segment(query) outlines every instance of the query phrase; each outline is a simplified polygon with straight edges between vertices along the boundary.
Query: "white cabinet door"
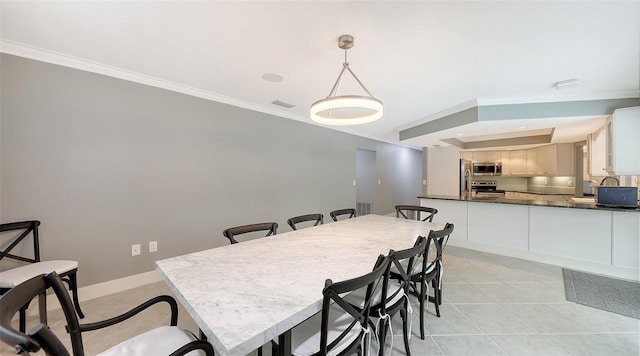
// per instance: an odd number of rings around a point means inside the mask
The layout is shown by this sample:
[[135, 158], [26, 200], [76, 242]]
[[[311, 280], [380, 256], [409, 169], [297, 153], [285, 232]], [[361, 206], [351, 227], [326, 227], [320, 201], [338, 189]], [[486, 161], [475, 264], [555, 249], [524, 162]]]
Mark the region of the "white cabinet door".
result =
[[592, 176], [608, 176], [606, 161], [606, 144], [607, 146], [606, 137], [606, 131], [604, 127], [598, 131], [590, 135], [588, 142], [589, 160], [589, 174]]
[[499, 151], [474, 151], [472, 155], [474, 163], [475, 162], [500, 162], [501, 158], [501, 152]]
[[557, 145], [546, 145], [536, 149], [536, 174], [548, 176], [551, 175], [555, 175], [557, 172]]
[[513, 175], [527, 175], [527, 150], [514, 150], [509, 152], [509, 156], [510, 174]]
[[535, 149], [529, 149], [525, 151], [527, 155], [526, 166], [526, 174], [529, 175], [536, 175], [537, 173], [537, 169], [536, 165], [537, 163], [536, 159], [537, 155], [537, 150]]
[[640, 107], [631, 107], [633, 108], [616, 109], [608, 121], [607, 128], [608, 150], [607, 154], [608, 162], [607, 167], [609, 171], [618, 175], [640, 175]]
[[503, 163], [502, 164], [502, 174], [503, 176], [507, 176], [511, 175], [511, 174], [510, 151], [499, 151], [500, 153], [500, 158], [499, 162]]

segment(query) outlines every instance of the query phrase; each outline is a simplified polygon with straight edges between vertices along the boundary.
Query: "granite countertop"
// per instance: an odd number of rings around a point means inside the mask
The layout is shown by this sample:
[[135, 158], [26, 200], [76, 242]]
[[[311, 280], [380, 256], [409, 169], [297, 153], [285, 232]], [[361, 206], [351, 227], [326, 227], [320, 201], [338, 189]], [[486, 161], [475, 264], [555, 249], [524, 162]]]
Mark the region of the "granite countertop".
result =
[[506, 192], [525, 193], [529, 194], [546, 195], [554, 195], [565, 196], [569, 196], [570, 194], [559, 192], [547, 192], [537, 191], [527, 190], [509, 189], [505, 189]]
[[640, 212], [640, 208], [623, 208], [611, 207], [597, 206], [593, 203], [585, 203], [575, 202], [569, 199], [561, 201], [535, 200], [513, 199], [509, 199], [502, 197], [465, 197], [453, 196], [431, 195], [426, 195], [424, 196], [418, 196], [419, 199], [433, 199], [457, 201], [467, 201], [488, 203], [511, 204], [519, 205], [542, 206], [554, 207], [571, 208], [596, 210], [609, 211]]

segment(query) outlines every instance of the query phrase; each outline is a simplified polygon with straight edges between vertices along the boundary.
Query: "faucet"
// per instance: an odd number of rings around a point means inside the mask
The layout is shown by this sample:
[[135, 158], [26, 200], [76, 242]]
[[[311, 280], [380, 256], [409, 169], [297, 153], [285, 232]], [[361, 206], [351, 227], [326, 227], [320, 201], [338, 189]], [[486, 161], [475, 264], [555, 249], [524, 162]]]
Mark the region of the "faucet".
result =
[[603, 186], [608, 179], [612, 179], [616, 182], [615, 186], [619, 186], [619, 179], [613, 176], [608, 176], [604, 178], [603, 178], [599, 185], [599, 186]]

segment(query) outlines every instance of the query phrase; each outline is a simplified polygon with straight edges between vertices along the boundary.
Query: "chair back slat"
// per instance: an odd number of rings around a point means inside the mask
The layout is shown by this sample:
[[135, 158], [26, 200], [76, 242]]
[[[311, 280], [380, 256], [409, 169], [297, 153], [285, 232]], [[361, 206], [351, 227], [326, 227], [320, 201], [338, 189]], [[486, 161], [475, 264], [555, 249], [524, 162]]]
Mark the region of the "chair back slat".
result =
[[[0, 224], [0, 233], [15, 232], [23, 231], [18, 235], [13, 240], [4, 250], [0, 251], [0, 260], [6, 257], [12, 259], [30, 263], [40, 262], [39, 240], [38, 227], [41, 222], [34, 220], [30, 221], [14, 222], [11, 223]], [[31, 233], [33, 237], [33, 248], [34, 246], [33, 258], [18, 255], [10, 253], [13, 249], [23, 241]]]
[[343, 209], [335, 210], [330, 212], [330, 216], [335, 223], [336, 220], [337, 222], [339, 217], [343, 216], [348, 215], [347, 219], [356, 217], [356, 210], [351, 208], [346, 208], [348, 209]]
[[436, 255], [434, 259], [429, 262], [434, 263], [441, 263], [443, 254], [443, 250], [447, 243], [450, 236], [454, 229], [454, 225], [448, 222], [442, 230], [432, 230], [428, 236], [427, 247], [427, 253], [428, 255], [428, 250], [431, 244], [436, 247]]
[[313, 222], [313, 226], [316, 226], [320, 224], [323, 224], [323, 214], [309, 214], [297, 216], [288, 219], [287, 221], [288, 225], [293, 229], [291, 230], [297, 230], [297, 226], [296, 225], [301, 223], [310, 221]]
[[251, 232], [266, 231], [265, 237], [278, 234], [277, 233], [278, 224], [275, 222], [266, 222], [262, 223], [259, 223], [239, 226], [226, 229], [223, 231], [223, 235], [228, 238], [231, 244], [235, 244], [239, 242], [235, 238], [235, 236]]
[[[417, 220], [432, 222], [435, 214], [437, 214], [438, 210], [434, 208], [420, 206], [408, 205], [395, 205], [396, 213], [396, 217], [402, 217], [406, 219]], [[425, 213], [427, 215], [423, 218], [421, 218], [421, 213]]]

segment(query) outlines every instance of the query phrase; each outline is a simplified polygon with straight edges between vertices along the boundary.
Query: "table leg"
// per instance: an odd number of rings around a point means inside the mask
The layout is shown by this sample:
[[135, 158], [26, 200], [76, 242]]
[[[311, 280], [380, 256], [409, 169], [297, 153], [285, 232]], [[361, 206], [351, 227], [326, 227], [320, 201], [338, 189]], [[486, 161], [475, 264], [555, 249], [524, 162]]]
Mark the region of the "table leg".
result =
[[278, 345], [278, 356], [291, 356], [292, 352], [291, 347], [291, 330], [289, 330], [279, 336]]

